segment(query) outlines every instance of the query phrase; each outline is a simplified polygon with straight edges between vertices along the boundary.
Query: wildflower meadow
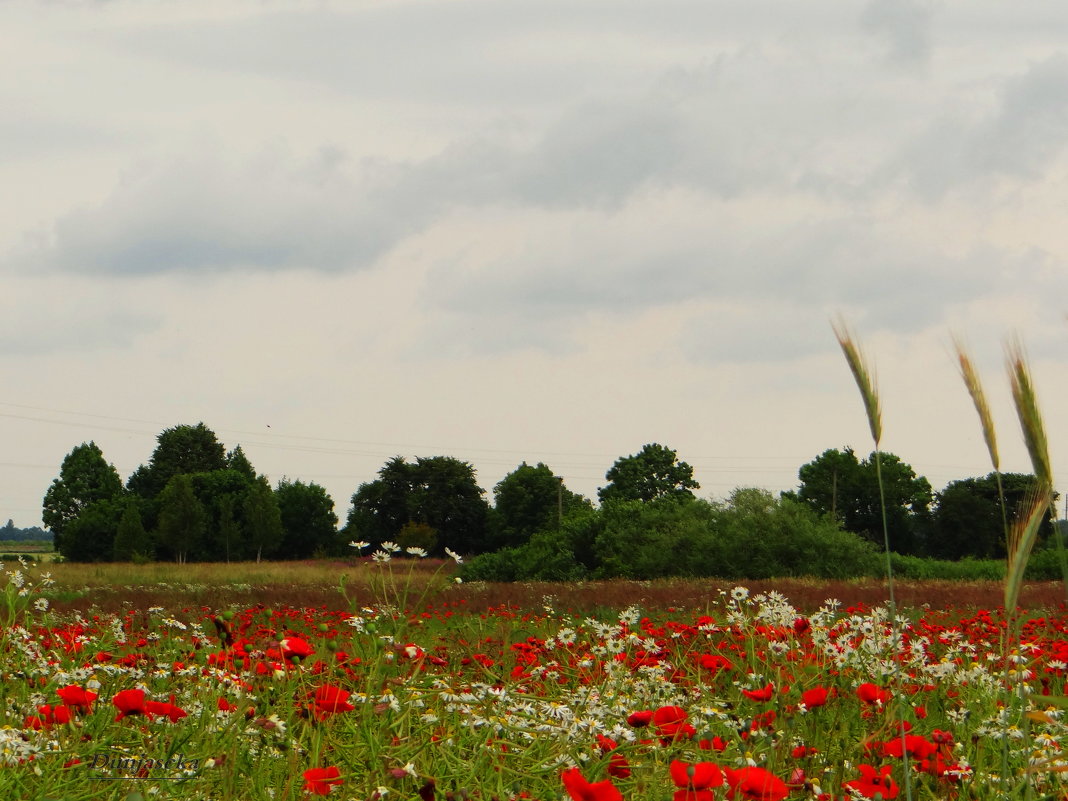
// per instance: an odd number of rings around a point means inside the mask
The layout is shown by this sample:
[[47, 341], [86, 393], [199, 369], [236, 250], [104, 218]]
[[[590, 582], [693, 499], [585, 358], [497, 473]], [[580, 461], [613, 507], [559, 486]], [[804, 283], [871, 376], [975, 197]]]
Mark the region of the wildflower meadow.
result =
[[[423, 549], [352, 542], [352, 561], [363, 573], [359, 586], [341, 572], [329, 603], [299, 603], [296, 583], [288, 602], [201, 585], [177, 602], [60, 608], [64, 593], [43, 564], [7, 563], [0, 603], [0, 682], [5, 694], [0, 733], [0, 797], [15, 799], [200, 799], [216, 801], [294, 801], [322, 796], [360, 801], [511, 801], [688, 801], [814, 799], [1066, 799], [1067, 784], [1068, 615], [1062, 602], [1022, 609], [1024, 565], [1053, 492], [1045, 441], [1026, 365], [1014, 351], [1009, 361], [1013, 392], [1042, 491], [1006, 532], [1009, 554], [1002, 604], [900, 604], [888, 552], [885, 603], [832, 596], [801, 609], [777, 589], [709, 588], [698, 603], [644, 609], [638, 598], [579, 611], [548, 595], [537, 602], [474, 603], [450, 561], [440, 563], [429, 577], [416, 573]], [[877, 450], [881, 433], [878, 398], [870, 374], [848, 332], [836, 330], [863, 397]], [[998, 470], [996, 445], [978, 379], [962, 352], [961, 366]]]
[[[999, 610], [907, 609], [893, 615], [885, 608], [830, 598], [805, 614], [775, 590], [752, 594], [744, 585], [717, 591], [703, 609], [646, 612], [638, 606], [583, 616], [552, 604], [476, 606], [440, 591], [431, 603], [410, 581], [412, 562], [386, 552], [365, 566], [373, 580], [358, 595], [341, 586], [336, 606], [267, 608], [261, 603], [70, 614], [49, 609], [50, 576], [31, 565], [7, 565], [2, 661], [5, 706], [0, 738], [0, 795], [8, 799], [305, 799], [324, 795], [344, 799], [672, 799], [1061, 798], [1065, 795], [1063, 698], [1068, 671], [1068, 620], [1062, 611], [1024, 619], [1012, 644], [1010, 622]], [[438, 571], [442, 588], [451, 583], [447, 566]]]

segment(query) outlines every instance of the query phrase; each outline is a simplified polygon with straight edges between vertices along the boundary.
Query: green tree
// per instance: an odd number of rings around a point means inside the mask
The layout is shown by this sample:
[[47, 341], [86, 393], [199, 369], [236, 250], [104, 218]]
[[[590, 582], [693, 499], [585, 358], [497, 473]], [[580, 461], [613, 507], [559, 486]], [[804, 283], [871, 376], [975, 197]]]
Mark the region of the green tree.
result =
[[638, 501], [647, 502], [663, 498], [675, 498], [694, 499], [693, 490], [701, 487], [693, 478], [693, 467], [687, 463], [678, 460], [676, 451], [656, 443], [644, 445], [639, 453], [618, 459], [605, 475], [609, 483], [597, 491], [601, 503], [620, 501]]
[[[859, 461], [851, 448], [841, 450], [829, 449], [799, 469], [800, 486], [798, 492], [786, 494], [807, 504], [817, 512], [831, 515], [842, 522], [843, 528], [881, 545], [883, 541], [883, 522], [874, 451], [866, 460]], [[929, 508], [933, 498], [930, 483], [894, 454], [883, 451], [880, 455], [887, 524], [891, 549], [899, 553], [915, 553], [921, 548], [929, 518]]]
[[147, 466], [143, 465], [133, 473], [126, 484], [130, 490], [145, 498], [155, 498], [175, 475], [207, 472], [226, 469], [227, 465], [223, 447], [214, 433], [201, 422], [195, 425], [179, 425], [165, 430], [157, 436], [157, 445]]
[[186, 563], [191, 553], [196, 553], [202, 545], [202, 539], [206, 530], [207, 516], [203, 507], [195, 494], [191, 476], [184, 473], [178, 473], [171, 478], [160, 495], [160, 505], [158, 529], [158, 539], [171, 553], [179, 564]]
[[94, 562], [111, 561], [113, 553], [113, 545], [125, 503], [124, 498], [117, 497], [93, 502], [85, 507], [76, 519], [71, 521], [66, 527], [59, 552], [66, 560], [74, 562]]
[[396, 539], [404, 526], [409, 523], [423, 523], [435, 530], [437, 537], [434, 553], [442, 556], [446, 547], [458, 553], [477, 553], [487, 549], [486, 534], [488, 507], [483, 490], [477, 484], [473, 466], [450, 456], [418, 457], [413, 464], [400, 457], [391, 458], [380, 470], [378, 479], [361, 485], [353, 495], [345, 529], [347, 538], [365, 540], [374, 544]]
[[256, 482], [237, 469], [224, 469], [190, 474], [195, 494], [205, 510], [205, 530], [201, 545], [194, 557], [195, 560], [226, 561], [246, 553], [241, 528], [243, 504]]
[[493, 549], [518, 545], [528, 540], [534, 532], [554, 530], [560, 527], [563, 518], [576, 510], [593, 508], [591, 502], [582, 496], [567, 489], [561, 477], [556, 476], [550, 468], [543, 463], [531, 466], [523, 462], [494, 487], [494, 511], [491, 537]]
[[70, 523], [79, 517], [90, 504], [113, 499], [123, 494], [122, 482], [115, 468], [105, 460], [100, 448], [93, 441], [76, 446], [63, 460], [58, 478], [54, 480], [44, 496], [42, 518], [45, 525], [53, 532], [55, 549], [63, 553], [63, 538]]
[[275, 556], [282, 559], [306, 559], [318, 553], [336, 553], [339, 540], [337, 529], [338, 519], [334, 511], [334, 502], [325, 489], [314, 482], [306, 484], [300, 481], [290, 481], [283, 478], [278, 484], [275, 493], [283, 531], [281, 542]]
[[[939, 558], [953, 560], [965, 557], [1001, 559], [1006, 558], [1005, 523], [1011, 524], [1035, 484], [1034, 475], [1017, 473], [1004, 473], [1000, 475], [1005, 501], [1005, 515], [1003, 516], [998, 489], [998, 474], [991, 473], [984, 477], [963, 479], [951, 482], [935, 496], [935, 506], [931, 516], [930, 534], [926, 544], [926, 554]], [[1046, 540], [1053, 532], [1052, 515], [1048, 515], [1040, 531], [1040, 540]]]
[[154, 555], [154, 549], [151, 539], [143, 524], [140, 512], [139, 503], [134, 498], [128, 498], [126, 502], [116, 530], [113, 545], [113, 557], [115, 561], [132, 561], [138, 559], [151, 559]]
[[257, 475], [251, 463], [245, 454], [240, 444], [239, 444], [226, 455], [226, 467], [231, 470], [235, 470], [243, 475], [251, 481], [256, 479]]
[[276, 552], [283, 538], [283, 527], [278, 502], [265, 477], [260, 477], [253, 484], [243, 503], [246, 542], [255, 556], [257, 563], [265, 556], [270, 556]]

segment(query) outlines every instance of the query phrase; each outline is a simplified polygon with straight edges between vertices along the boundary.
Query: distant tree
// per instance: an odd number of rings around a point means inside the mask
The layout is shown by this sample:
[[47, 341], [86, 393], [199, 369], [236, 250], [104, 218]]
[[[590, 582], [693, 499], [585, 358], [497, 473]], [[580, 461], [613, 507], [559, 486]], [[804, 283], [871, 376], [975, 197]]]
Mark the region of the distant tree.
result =
[[126, 502], [116, 530], [113, 546], [113, 557], [115, 561], [132, 561], [136, 559], [151, 559], [154, 555], [154, 548], [151, 538], [145, 529], [142, 521], [138, 502], [133, 498], [128, 498]]
[[379, 479], [361, 485], [354, 494], [346, 525], [346, 538], [367, 540], [373, 544], [396, 539], [407, 523], [424, 523], [436, 531], [435, 555], [443, 555], [445, 547], [459, 553], [476, 553], [486, 549], [486, 526], [488, 507], [483, 491], [477, 484], [473, 466], [450, 456], [418, 457], [414, 463], [408, 463], [402, 456], [391, 459], [379, 470]]
[[[832, 515], [841, 521], [844, 529], [858, 534], [882, 547], [884, 538], [880, 494], [874, 453], [861, 462], [851, 448], [841, 450], [829, 449], [799, 469], [800, 486], [797, 492], [786, 494], [805, 503], [818, 512]], [[880, 460], [890, 546], [893, 551], [906, 554], [918, 552], [929, 517], [929, 507], [933, 498], [931, 486], [925, 477], [917, 475], [911, 466], [892, 453], [881, 451]]]
[[54, 480], [44, 496], [42, 518], [46, 526], [52, 530], [56, 549], [62, 551], [62, 541], [69, 524], [80, 516], [89, 505], [100, 501], [111, 500], [121, 495], [123, 491], [122, 482], [115, 468], [105, 460], [100, 448], [93, 441], [76, 446], [63, 460], [58, 478]]
[[238, 472], [245, 476], [250, 480], [255, 480], [257, 475], [253, 467], [244, 452], [240, 444], [239, 444], [226, 455], [226, 464], [227, 468]]
[[179, 564], [187, 562], [191, 553], [196, 553], [201, 546], [206, 527], [207, 516], [202, 505], [195, 495], [191, 475], [179, 473], [172, 477], [160, 495], [160, 507], [158, 529], [158, 541], [167, 548]]
[[245, 539], [257, 562], [275, 553], [282, 541], [284, 531], [278, 502], [265, 477], [260, 477], [253, 484], [243, 503], [243, 512], [245, 524]]
[[165, 430], [157, 436], [157, 445], [148, 465], [139, 467], [131, 476], [127, 483], [128, 489], [145, 498], [155, 498], [175, 475], [199, 473], [225, 469], [227, 465], [223, 447], [214, 433], [201, 422], [195, 425], [179, 425]]
[[280, 513], [283, 533], [281, 542], [275, 556], [282, 559], [306, 559], [318, 553], [336, 553], [338, 540], [338, 518], [334, 511], [334, 502], [324, 488], [315, 483], [306, 484], [301, 481], [282, 479], [275, 490], [275, 496]]
[[656, 443], [645, 445], [639, 453], [618, 459], [605, 475], [609, 483], [597, 491], [601, 503], [616, 501], [638, 501], [647, 502], [663, 498], [694, 499], [692, 490], [701, 488], [693, 478], [693, 467], [686, 462], [678, 461], [676, 451]]
[[494, 511], [492, 528], [492, 544], [495, 549], [520, 545], [538, 531], [556, 530], [562, 522], [563, 517], [576, 510], [593, 508], [591, 502], [582, 496], [569, 490], [564, 486], [562, 477], [557, 477], [551, 469], [543, 463], [531, 466], [523, 462], [494, 487]]
[[65, 559], [74, 562], [93, 562], [110, 561], [113, 557], [114, 544], [126, 501], [123, 497], [116, 497], [95, 501], [84, 508], [78, 516], [67, 524], [58, 550]]
[[[1005, 501], [1004, 517], [998, 493], [998, 474], [992, 473], [980, 478], [968, 478], [951, 482], [935, 496], [935, 506], [931, 516], [930, 535], [927, 542], [927, 554], [935, 557], [955, 560], [966, 556], [1001, 559], [1006, 558], [1005, 523], [1011, 524], [1035, 483], [1034, 475], [1015, 473], [1000, 474]], [[1045, 540], [1053, 531], [1052, 514], [1041, 526], [1039, 540]]]
[[205, 532], [199, 550], [191, 557], [196, 560], [227, 561], [246, 551], [241, 531], [242, 511], [245, 500], [256, 483], [256, 479], [250, 479], [241, 471], [233, 469], [224, 469], [190, 474], [195, 494], [205, 511]]

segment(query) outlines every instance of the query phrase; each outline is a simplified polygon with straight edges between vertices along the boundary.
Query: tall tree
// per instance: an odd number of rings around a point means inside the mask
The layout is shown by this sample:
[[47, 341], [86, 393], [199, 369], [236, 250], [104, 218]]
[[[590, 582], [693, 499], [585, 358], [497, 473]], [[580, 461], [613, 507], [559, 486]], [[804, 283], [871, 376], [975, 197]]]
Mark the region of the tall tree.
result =
[[207, 516], [202, 505], [195, 495], [191, 475], [179, 473], [172, 477], [160, 495], [160, 507], [158, 529], [158, 538], [161, 544], [168, 548], [178, 563], [183, 564], [202, 547], [202, 541], [206, 528]]
[[265, 477], [259, 477], [253, 484], [243, 503], [246, 542], [259, 563], [264, 556], [270, 556], [274, 554], [282, 541], [283, 531], [281, 516], [277, 500]]
[[43, 499], [42, 521], [55, 535], [54, 542], [56, 550], [62, 551], [62, 541], [67, 528], [90, 504], [119, 497], [123, 491], [122, 482], [115, 468], [105, 460], [99, 447], [93, 441], [76, 446], [63, 460], [59, 477], [52, 482]]
[[[821, 513], [832, 514], [842, 522], [843, 528], [860, 535], [880, 546], [883, 542], [883, 520], [879, 484], [874, 451], [866, 460], [859, 460], [851, 448], [841, 450], [829, 449], [799, 469], [800, 486], [797, 492], [789, 494]], [[901, 553], [915, 553], [921, 549], [933, 496], [930, 483], [894, 454], [883, 451], [879, 456], [886, 512], [886, 520], [891, 550]]]
[[250, 480], [254, 480], [257, 476], [256, 472], [244, 452], [240, 444], [239, 444], [226, 455], [226, 466], [230, 469], [238, 472], [245, 476]]
[[[979, 558], [1006, 558], [1005, 523], [1011, 524], [1020, 509], [1026, 508], [1026, 497], [1035, 487], [1034, 475], [1015, 473], [1004, 473], [1000, 475], [1005, 501], [1005, 511], [1003, 516], [998, 489], [998, 474], [991, 473], [984, 477], [963, 479], [951, 482], [935, 496], [935, 506], [931, 516], [930, 535], [926, 544], [926, 552], [931, 556], [947, 559], [957, 559], [967, 556]], [[1052, 515], [1047, 515], [1039, 534], [1042, 540], [1053, 533]]]
[[582, 496], [567, 489], [561, 477], [556, 476], [548, 466], [539, 462], [535, 467], [523, 462], [494, 486], [494, 507], [492, 541], [494, 549], [519, 545], [528, 540], [534, 532], [556, 530], [562, 523], [562, 518], [574, 510], [592, 508], [590, 501]]
[[215, 433], [201, 422], [195, 425], [179, 425], [165, 430], [157, 436], [157, 445], [148, 465], [139, 467], [131, 476], [127, 487], [142, 497], [151, 498], [158, 496], [174, 475], [224, 470], [227, 466], [224, 447], [218, 440]]
[[151, 559], [154, 555], [154, 548], [149, 534], [145, 531], [140, 512], [140, 505], [134, 497], [128, 496], [127, 500], [117, 527], [113, 545], [113, 557], [115, 561], [131, 561], [137, 559]]
[[599, 489], [598, 496], [602, 503], [617, 501], [651, 501], [663, 498], [694, 499], [693, 490], [701, 487], [693, 478], [693, 467], [687, 463], [678, 460], [676, 451], [656, 443], [646, 444], [637, 454], [619, 458], [606, 473], [607, 485]]
[[326, 553], [336, 551], [339, 539], [337, 530], [338, 518], [334, 511], [334, 502], [325, 489], [317, 484], [281, 479], [275, 491], [275, 495], [280, 512], [283, 534], [276, 556], [283, 559], [305, 559], [319, 552]]
[[483, 489], [477, 485], [473, 466], [451, 456], [418, 457], [413, 464], [400, 457], [391, 458], [380, 470], [378, 479], [361, 485], [353, 495], [346, 526], [346, 536], [351, 539], [364, 539], [374, 544], [396, 539], [406, 523], [423, 524], [433, 529], [436, 539], [433, 552], [440, 555], [448, 548], [459, 553], [476, 553], [486, 549], [486, 524], [488, 508]]
[[83, 509], [79, 516], [68, 524], [64, 533], [59, 552], [66, 560], [74, 562], [93, 562], [110, 561], [113, 557], [113, 546], [126, 501], [123, 497], [116, 497], [93, 502]]

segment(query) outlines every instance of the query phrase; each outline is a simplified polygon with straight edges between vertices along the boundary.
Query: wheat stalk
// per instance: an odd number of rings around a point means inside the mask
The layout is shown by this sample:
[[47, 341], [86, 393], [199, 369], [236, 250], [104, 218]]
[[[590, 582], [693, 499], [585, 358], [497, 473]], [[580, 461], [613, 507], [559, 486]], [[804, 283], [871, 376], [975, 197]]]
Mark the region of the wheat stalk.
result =
[[868, 368], [859, 347], [844, 321], [840, 319], [832, 323], [833, 330], [860, 391], [864, 403], [870, 429], [878, 452], [882, 431], [880, 401], [872, 372]]
[[1006, 347], [1008, 369], [1013, 399], [1036, 479], [1035, 488], [1028, 498], [1026, 506], [1019, 511], [1008, 536], [1008, 564], [1005, 591], [1006, 614], [1013, 614], [1025, 568], [1041, 524], [1053, 501], [1053, 479], [1046, 435], [1027, 361], [1021, 343], [1014, 339]]
[[992, 417], [980, 379], [973, 363], [960, 340], [954, 337], [954, 342], [960, 373], [980, 419], [985, 443], [995, 472], [1000, 472], [1000, 462], [994, 425]]
[[1022, 345], [1018, 340], [1011, 340], [1007, 346], [1007, 365], [1014, 402], [1026, 445], [1035, 474], [1039, 481], [1052, 487], [1053, 479], [1046, 435], [1033, 384]]

